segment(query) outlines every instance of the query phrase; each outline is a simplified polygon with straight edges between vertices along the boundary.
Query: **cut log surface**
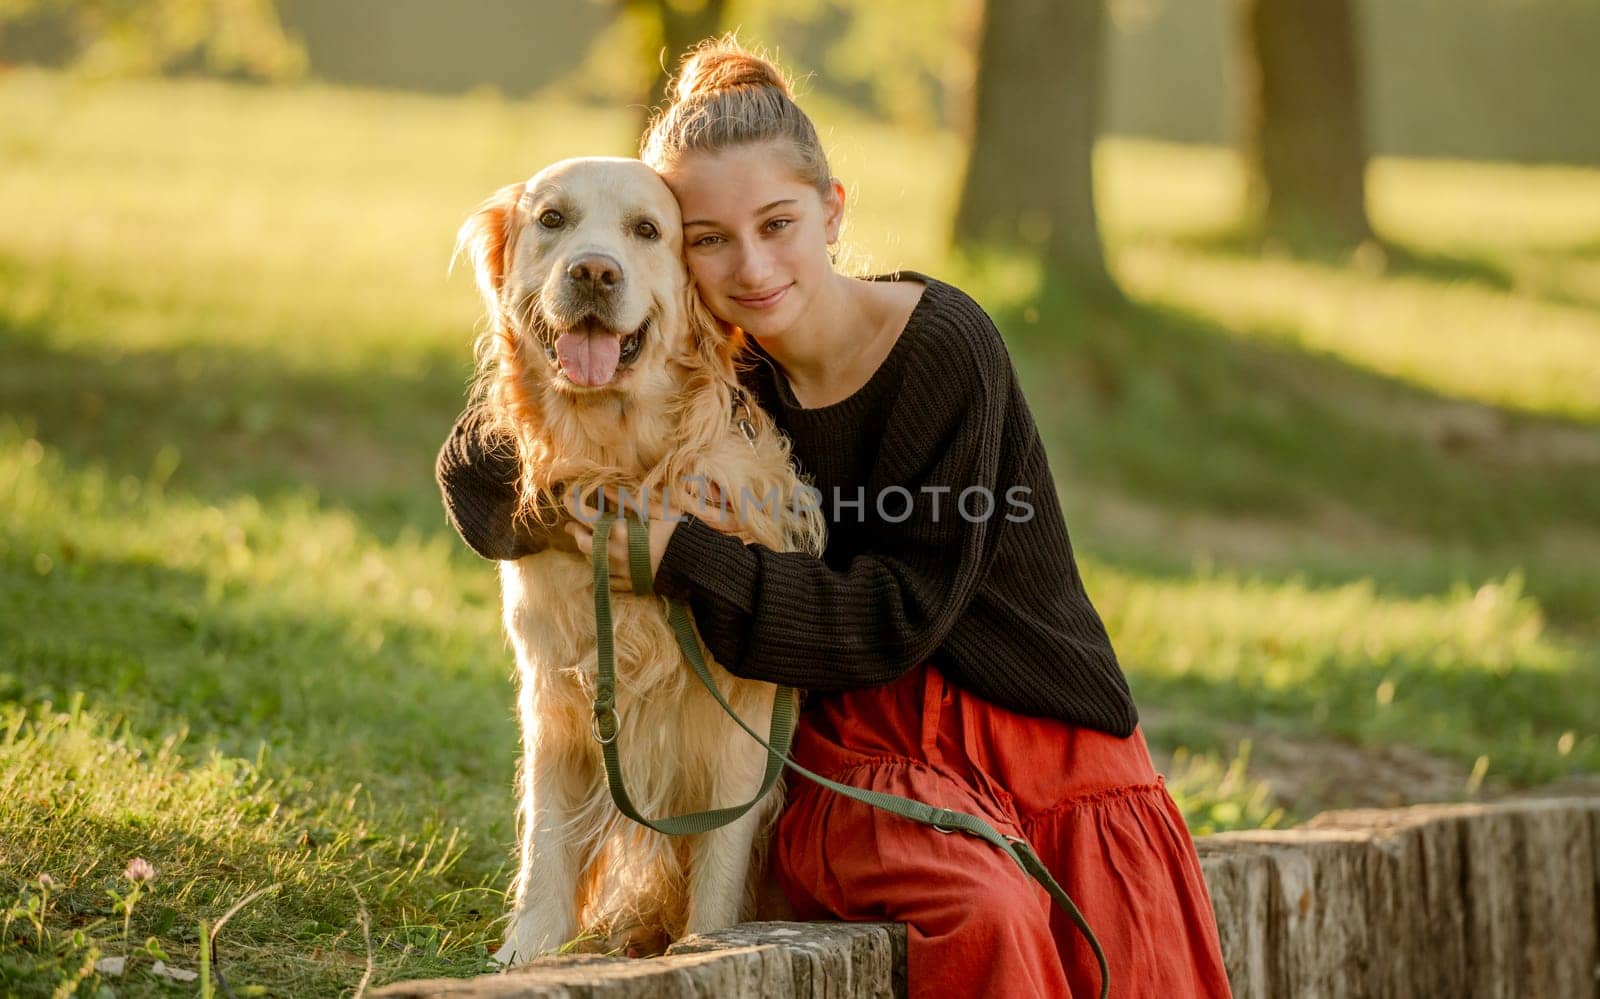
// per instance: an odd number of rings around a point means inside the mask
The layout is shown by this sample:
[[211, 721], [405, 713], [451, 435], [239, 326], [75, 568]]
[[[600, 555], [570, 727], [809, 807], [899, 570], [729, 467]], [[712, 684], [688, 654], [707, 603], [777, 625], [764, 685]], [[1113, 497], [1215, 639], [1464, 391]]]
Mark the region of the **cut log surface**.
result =
[[891, 999], [905, 994], [905, 933], [900, 925], [825, 923], [744, 923], [713, 934], [687, 937], [675, 943], [663, 957], [642, 960], [589, 956], [546, 957], [504, 974], [465, 979], [439, 979], [401, 983], [375, 991], [374, 996], [411, 999], [646, 999], [688, 999], [692, 997], [730, 997], [858, 999]]
[[1585, 798], [1470, 805], [1434, 805], [1327, 813], [1294, 830], [1227, 833], [1196, 841], [1218, 920], [1229, 977], [1238, 998], [1289, 996], [1320, 997], [1600, 997], [1600, 885], [1600, 799]]
[[[1491, 999], [1600, 999], [1600, 798], [1565, 798], [1478, 805], [1434, 805], [1325, 813], [1298, 829], [1226, 833], [1195, 841], [1215, 909], [1225, 965], [1237, 999], [1452, 996]], [[389, 997], [632, 999], [636, 997], [759, 997], [767, 999], [905, 996], [905, 933], [899, 925], [819, 923], [750, 923], [680, 941], [663, 957], [643, 960], [581, 956], [547, 958], [503, 975], [397, 983], [372, 994]]]

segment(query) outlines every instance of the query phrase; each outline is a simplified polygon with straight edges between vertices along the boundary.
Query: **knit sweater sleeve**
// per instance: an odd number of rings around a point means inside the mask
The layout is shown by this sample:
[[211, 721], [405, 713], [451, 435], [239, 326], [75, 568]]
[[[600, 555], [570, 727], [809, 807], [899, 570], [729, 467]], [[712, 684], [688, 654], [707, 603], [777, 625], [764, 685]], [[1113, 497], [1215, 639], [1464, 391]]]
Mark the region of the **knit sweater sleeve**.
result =
[[525, 524], [514, 517], [518, 502], [518, 475], [514, 442], [495, 432], [480, 407], [470, 407], [461, 414], [437, 455], [435, 472], [448, 521], [471, 549], [486, 560], [514, 560], [562, 542], [566, 536], [557, 529]]
[[839, 569], [804, 553], [783, 553], [743, 542], [690, 517], [671, 536], [656, 579], [657, 592], [689, 601], [701, 636], [718, 662], [735, 675], [825, 692], [887, 683], [930, 656], [967, 608], [992, 562], [1004, 520], [998, 517], [972, 522], [956, 514], [955, 499], [972, 486], [1003, 494], [996, 478], [1012, 368], [998, 333], [984, 316], [978, 336], [959, 329], [931, 338], [909, 367], [884, 430], [881, 454], [890, 454], [898, 473], [889, 478], [912, 494], [911, 516], [902, 522], [884, 524], [879, 543]]

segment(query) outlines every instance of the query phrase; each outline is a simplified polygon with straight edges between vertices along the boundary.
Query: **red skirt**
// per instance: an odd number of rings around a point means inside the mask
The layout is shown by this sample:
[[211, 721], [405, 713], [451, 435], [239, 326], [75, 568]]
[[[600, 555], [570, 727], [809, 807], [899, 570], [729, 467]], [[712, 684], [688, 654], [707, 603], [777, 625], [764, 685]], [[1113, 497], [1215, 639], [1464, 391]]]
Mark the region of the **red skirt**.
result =
[[[1054, 720], [1018, 715], [953, 686], [929, 664], [887, 685], [828, 697], [809, 706], [797, 727], [794, 756], [802, 765], [837, 781], [982, 816], [1004, 834], [1024, 836], [1081, 910], [1107, 955], [1114, 997], [1229, 997], [1209, 895], [1183, 817], [1153, 767], [1141, 732], [1124, 739]], [[806, 781], [793, 779], [776, 838], [775, 871], [799, 918], [905, 922], [908, 934], [908, 984], [910, 996], [1098, 996], [1100, 975], [1092, 952], [1077, 928], [1038, 885], [992, 845], [964, 834], [945, 834], [839, 796]]]

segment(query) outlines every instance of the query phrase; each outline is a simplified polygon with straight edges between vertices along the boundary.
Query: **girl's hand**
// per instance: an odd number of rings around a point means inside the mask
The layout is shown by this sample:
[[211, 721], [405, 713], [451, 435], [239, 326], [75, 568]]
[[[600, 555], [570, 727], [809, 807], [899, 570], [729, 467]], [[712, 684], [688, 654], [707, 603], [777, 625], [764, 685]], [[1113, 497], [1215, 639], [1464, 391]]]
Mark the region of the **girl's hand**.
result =
[[[731, 513], [722, 508], [720, 493], [715, 485], [711, 485], [704, 500], [694, 503], [692, 509], [685, 511], [669, 506], [664, 495], [652, 499], [644, 508], [649, 539], [649, 564], [652, 577], [656, 575], [673, 532], [679, 525], [683, 513], [690, 513], [710, 526], [723, 532], [738, 535], [738, 526]], [[607, 551], [610, 578], [613, 591], [632, 592], [628, 547], [629, 521], [619, 516], [612, 524]], [[573, 519], [562, 525], [586, 560], [593, 557], [593, 526], [601, 515], [599, 500], [583, 496], [571, 502]], [[605, 491], [605, 509], [615, 511], [621, 509], [616, 491], [607, 487]]]

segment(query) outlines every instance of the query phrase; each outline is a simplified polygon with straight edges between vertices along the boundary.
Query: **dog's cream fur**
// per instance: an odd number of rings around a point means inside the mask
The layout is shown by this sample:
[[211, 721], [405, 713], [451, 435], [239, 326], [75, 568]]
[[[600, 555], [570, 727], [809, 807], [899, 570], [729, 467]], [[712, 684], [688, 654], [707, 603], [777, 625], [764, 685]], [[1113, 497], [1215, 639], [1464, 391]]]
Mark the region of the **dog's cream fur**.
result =
[[[821, 551], [823, 526], [814, 505], [793, 502], [799, 485], [785, 441], [762, 411], [753, 411], [754, 444], [734, 425], [738, 331], [727, 332], [705, 311], [682, 266], [679, 207], [658, 175], [637, 160], [565, 160], [495, 194], [462, 226], [458, 248], [471, 259], [488, 314], [488, 329], [480, 341], [478, 396], [517, 443], [523, 516], [549, 520], [558, 495], [610, 485], [668, 493], [675, 510], [688, 510], [701, 481], [713, 483], [725, 497], [777, 495], [779, 502], [732, 504], [742, 536], [775, 550]], [[705, 835], [674, 840], [623, 819], [610, 800], [591, 724], [596, 655], [591, 568], [576, 551], [550, 548], [501, 567], [505, 624], [516, 653], [523, 752], [519, 776], [520, 865], [508, 938], [496, 958], [518, 964], [584, 934], [609, 946], [648, 951], [685, 932], [713, 931], [748, 916], [760, 843], [781, 802], [778, 791], [737, 822]], [[622, 758], [626, 784], [643, 815], [661, 816], [736, 804], [758, 788], [766, 752], [736, 728], [692, 675], [667, 625], [662, 598], [618, 593], [613, 596]], [[610, 330], [643, 331], [638, 354], [603, 387], [578, 386], [545, 351], [556, 335], [598, 315]], [[774, 687], [736, 678], [712, 664], [723, 694], [751, 726], [763, 732], [770, 721]], [[580, 259], [607, 259], [618, 265], [619, 280], [599, 298], [575, 291], [569, 269]]]

